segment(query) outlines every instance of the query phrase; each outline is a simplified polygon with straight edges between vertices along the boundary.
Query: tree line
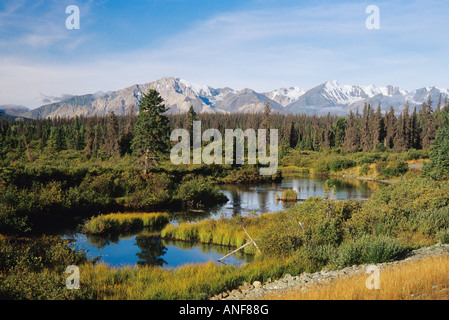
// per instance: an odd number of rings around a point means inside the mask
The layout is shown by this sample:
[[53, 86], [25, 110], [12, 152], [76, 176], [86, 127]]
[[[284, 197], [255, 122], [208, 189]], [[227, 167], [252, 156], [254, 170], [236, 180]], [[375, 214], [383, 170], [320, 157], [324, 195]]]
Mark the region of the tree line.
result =
[[[440, 98], [435, 110], [431, 107], [432, 103], [430, 99], [419, 107], [415, 106], [412, 111], [408, 103], [398, 115], [392, 107], [384, 113], [380, 104], [375, 108], [367, 103], [362, 110], [350, 111], [349, 115], [344, 117], [329, 114], [325, 116], [297, 114], [284, 115], [271, 112], [268, 104], [262, 114], [196, 114], [192, 107], [186, 114], [164, 115], [163, 101], [155, 94], [156, 104], [160, 111], [150, 114], [151, 108], [147, 108], [144, 121], [139, 121], [139, 116], [133, 113], [133, 108], [127, 115], [117, 115], [112, 112], [106, 116], [78, 116], [70, 118], [28, 119], [19, 121], [4, 118], [0, 123], [0, 159], [4, 158], [8, 152], [14, 149], [22, 152], [32, 159], [30, 150], [36, 148], [43, 151], [54, 152], [65, 150], [82, 150], [89, 157], [120, 157], [126, 154], [136, 154], [136, 141], [146, 136], [163, 136], [167, 130], [158, 132], [154, 131], [145, 132], [145, 123], [153, 122], [153, 128], [163, 125], [170, 129], [183, 128], [192, 133], [192, 120], [201, 121], [202, 131], [211, 128], [217, 129], [224, 134], [224, 129], [278, 129], [279, 143], [281, 149], [292, 148], [317, 151], [330, 148], [341, 148], [351, 152], [391, 149], [395, 152], [404, 152], [410, 149], [426, 149], [431, 145], [439, 129], [449, 125], [449, 105], [446, 100], [443, 104]], [[143, 153], [151, 151], [151, 142], [141, 140], [139, 144], [149, 143]], [[141, 119], [144, 114], [139, 112]]]

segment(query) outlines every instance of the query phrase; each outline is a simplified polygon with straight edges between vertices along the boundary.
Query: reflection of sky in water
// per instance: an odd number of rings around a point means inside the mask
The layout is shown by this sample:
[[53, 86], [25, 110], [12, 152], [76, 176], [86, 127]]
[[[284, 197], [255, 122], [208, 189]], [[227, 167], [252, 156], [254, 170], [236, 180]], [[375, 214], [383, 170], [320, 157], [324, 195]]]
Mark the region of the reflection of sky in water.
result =
[[[168, 243], [162, 239], [161, 245], [139, 247], [136, 239], [138, 236], [125, 237], [106, 244], [98, 245], [93, 244], [84, 234], [77, 234], [69, 238], [76, 239], [75, 246], [78, 249], [85, 249], [89, 258], [94, 258], [100, 256], [99, 262], [108, 264], [113, 267], [127, 266], [135, 266], [139, 261], [143, 262], [141, 252], [150, 252], [150, 261], [160, 260], [162, 267], [176, 267], [190, 263], [204, 263], [217, 260], [235, 249], [230, 247], [199, 244], [200, 243], [187, 243], [172, 241]], [[232, 255], [222, 261], [228, 265], [239, 265], [243, 263], [252, 261], [254, 259], [250, 255], [239, 254], [238, 256]]]
[[[161, 265], [165, 267], [175, 267], [189, 263], [200, 263], [217, 260], [236, 248], [172, 241], [168, 242], [157, 237], [147, 237], [142, 235], [123, 237], [108, 241], [99, 239], [89, 238], [81, 234], [73, 234], [68, 238], [74, 238], [76, 248], [85, 249], [90, 257], [102, 256], [99, 261], [115, 266], [134, 265], [140, 261], [145, 261], [150, 264]], [[253, 185], [221, 185], [220, 189], [229, 198], [228, 202], [213, 209], [205, 211], [194, 211], [187, 213], [172, 213], [176, 216], [171, 222], [176, 224], [180, 221], [197, 221], [205, 219], [224, 217], [230, 217], [235, 214], [249, 215], [253, 210], [257, 213], [281, 211], [294, 204], [285, 204], [281, 201], [276, 201], [276, 193], [280, 196], [285, 189], [294, 189], [298, 194], [299, 199], [305, 199], [311, 196], [324, 196], [325, 183], [327, 179], [315, 178], [308, 176], [296, 176], [292, 178], [286, 178], [280, 183], [269, 183]], [[340, 200], [348, 199], [361, 200], [368, 199], [374, 191], [372, 183], [357, 181], [345, 181], [338, 179], [329, 179], [336, 187], [335, 199]], [[238, 265], [253, 257], [238, 252], [238, 256], [232, 255], [223, 261], [227, 264], [233, 264]]]
[[[276, 195], [281, 196], [282, 192], [287, 189], [292, 189], [296, 191], [299, 199], [305, 199], [312, 196], [325, 196], [325, 182], [327, 179], [307, 177], [284, 178], [281, 183], [274, 183], [258, 184], [257, 186], [239, 185], [223, 185], [219, 187], [229, 200], [226, 204], [212, 210], [212, 214], [219, 216], [223, 216], [228, 217], [234, 214], [247, 214], [255, 210], [257, 213], [281, 211], [293, 205], [292, 203], [285, 203], [276, 200]], [[335, 199], [340, 200], [350, 199], [357, 200], [365, 200], [369, 198], [374, 191], [369, 187], [368, 183], [359, 181], [345, 181], [338, 179], [329, 179], [336, 186]]]

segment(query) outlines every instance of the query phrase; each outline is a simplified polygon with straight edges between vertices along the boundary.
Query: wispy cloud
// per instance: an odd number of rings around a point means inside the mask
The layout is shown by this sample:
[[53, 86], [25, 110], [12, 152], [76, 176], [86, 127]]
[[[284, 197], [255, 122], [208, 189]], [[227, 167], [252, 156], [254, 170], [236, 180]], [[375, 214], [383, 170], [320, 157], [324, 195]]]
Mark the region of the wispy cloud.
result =
[[[365, 29], [365, 7], [372, 3], [349, 2], [336, 4], [329, 2], [315, 2], [311, 5], [291, 5], [287, 6], [265, 5], [260, 9], [249, 9], [216, 14], [198, 21], [187, 29], [181, 30], [156, 43], [142, 32], [140, 48], [131, 50], [122, 47], [116, 51], [101, 50], [102, 43], [93, 30], [86, 27], [89, 32], [70, 33], [62, 27], [65, 17], [62, 3], [35, 19], [27, 20], [26, 26], [14, 25], [12, 20], [23, 19], [40, 7], [24, 10], [24, 4], [13, 6], [13, 2], [0, 13], [0, 25], [6, 25], [15, 33], [8, 35], [0, 31], [0, 46], [7, 48], [0, 53], [0, 104], [12, 102], [36, 107], [45, 99], [52, 101], [65, 93], [82, 94], [106, 90], [115, 90], [137, 83], [149, 82], [164, 76], [176, 76], [195, 82], [208, 84], [217, 87], [229, 86], [239, 90], [248, 87], [261, 91], [295, 85], [307, 88], [325, 81], [336, 79], [341, 83], [358, 84], [398, 85], [410, 89], [431, 85], [449, 88], [447, 59], [448, 51], [449, 8], [444, 1], [378, 2], [381, 14], [381, 30], [369, 30]], [[92, 12], [85, 24], [96, 17], [90, 2], [85, 2], [84, 12]], [[111, 38], [119, 43], [121, 38]]]

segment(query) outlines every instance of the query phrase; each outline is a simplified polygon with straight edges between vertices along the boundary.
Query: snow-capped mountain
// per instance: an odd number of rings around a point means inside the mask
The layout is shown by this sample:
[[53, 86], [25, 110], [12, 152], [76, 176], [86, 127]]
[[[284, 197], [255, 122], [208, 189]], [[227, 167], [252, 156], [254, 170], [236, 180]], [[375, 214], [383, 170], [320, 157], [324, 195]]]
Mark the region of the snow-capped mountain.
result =
[[449, 94], [447, 89], [439, 89], [434, 87], [424, 88], [408, 92], [407, 90], [389, 85], [385, 87], [380, 87], [373, 85], [364, 86], [342, 85], [335, 81], [331, 82], [326, 82], [309, 90], [299, 97], [298, 100], [286, 106], [287, 110], [292, 113], [319, 114], [323, 115], [329, 112], [332, 114], [347, 114], [350, 110], [354, 110], [363, 108], [365, 102], [376, 108], [380, 103], [383, 111], [389, 110], [391, 106], [398, 111], [402, 111], [408, 100], [409, 106], [420, 105], [427, 101], [430, 95], [433, 103], [432, 106], [435, 107], [441, 94], [443, 101]]
[[59, 102], [46, 105], [40, 107], [32, 110], [25, 115], [32, 118], [61, 117], [100, 115], [106, 115], [113, 112], [119, 115], [123, 115], [129, 113], [132, 105], [134, 112], [137, 112], [142, 95], [151, 88], [156, 89], [164, 100], [164, 103], [169, 109], [167, 113], [186, 113], [192, 105], [197, 113], [206, 112], [212, 113], [219, 112], [225, 112], [214, 107], [214, 103], [223, 99], [229, 94], [233, 94], [233, 90], [228, 88], [220, 89], [216, 89], [206, 86], [202, 86], [171, 77], [167, 77], [156, 81], [145, 84], [137, 84], [121, 90], [111, 92], [103, 93], [90, 94], [82, 96], [75, 96]]
[[307, 90], [297, 87], [291, 87], [289, 88], [282, 88], [268, 92], [262, 93], [265, 95], [270, 99], [276, 102], [285, 107], [286, 106], [292, 103], [297, 101], [303, 94], [307, 92]]
[[33, 118], [62, 117], [72, 117], [78, 115], [106, 115], [112, 112], [121, 115], [129, 113], [132, 105], [136, 113], [142, 95], [151, 88], [156, 89], [161, 95], [165, 104], [169, 109], [168, 113], [186, 113], [192, 105], [197, 113], [262, 113], [266, 104], [270, 103], [273, 113], [313, 114], [324, 115], [328, 113], [344, 115], [357, 108], [361, 111], [365, 102], [376, 108], [380, 103], [384, 112], [392, 106], [398, 111], [402, 111], [407, 101], [412, 109], [415, 105], [419, 107], [431, 97], [433, 108], [437, 105], [441, 94], [442, 102], [449, 97], [449, 90], [433, 87], [428, 87], [410, 91], [389, 85], [384, 87], [372, 85], [341, 85], [336, 81], [326, 82], [307, 90], [297, 87], [283, 88], [274, 90], [269, 92], [259, 93], [251, 89], [245, 89], [238, 91], [228, 88], [213, 88], [209, 86], [192, 83], [182, 79], [170, 77], [167, 77], [145, 84], [137, 84], [124, 89], [105, 93], [101, 92], [79, 96], [75, 96], [22, 113], [21, 116]]

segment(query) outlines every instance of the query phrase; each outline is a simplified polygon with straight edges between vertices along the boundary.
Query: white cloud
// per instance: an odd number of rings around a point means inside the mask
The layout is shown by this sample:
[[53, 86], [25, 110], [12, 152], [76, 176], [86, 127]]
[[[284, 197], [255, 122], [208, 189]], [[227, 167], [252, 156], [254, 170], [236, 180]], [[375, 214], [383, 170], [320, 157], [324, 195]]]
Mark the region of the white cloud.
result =
[[[365, 6], [360, 3], [317, 5], [307, 9], [295, 8], [280, 8], [219, 14], [199, 22], [192, 27], [168, 38], [158, 46], [120, 53], [105, 53], [81, 59], [43, 63], [27, 57], [0, 56], [0, 104], [13, 103], [35, 107], [41, 104], [43, 96], [58, 97], [66, 93], [81, 94], [120, 89], [133, 84], [149, 82], [165, 76], [174, 76], [216, 87], [229, 86], [237, 90], [249, 87], [259, 91], [265, 91], [292, 85], [308, 88], [328, 80], [335, 79], [342, 83], [359, 84], [397, 85], [409, 89], [427, 85], [449, 86], [445, 76], [448, 72], [447, 59], [447, 50], [438, 39], [447, 40], [443, 27], [449, 24], [442, 18], [449, 10], [432, 9], [420, 10], [426, 3], [417, 1], [404, 8], [381, 2], [381, 29], [373, 33], [365, 29]], [[56, 45], [65, 45], [67, 50], [92, 43], [82, 34], [67, 41], [67, 34], [54, 31], [48, 34], [40, 29], [18, 38], [15, 43], [52, 48]], [[414, 41], [420, 46], [428, 42], [433, 50], [415, 46]], [[54, 30], [50, 22], [44, 30]], [[414, 27], [418, 18], [420, 28]]]

